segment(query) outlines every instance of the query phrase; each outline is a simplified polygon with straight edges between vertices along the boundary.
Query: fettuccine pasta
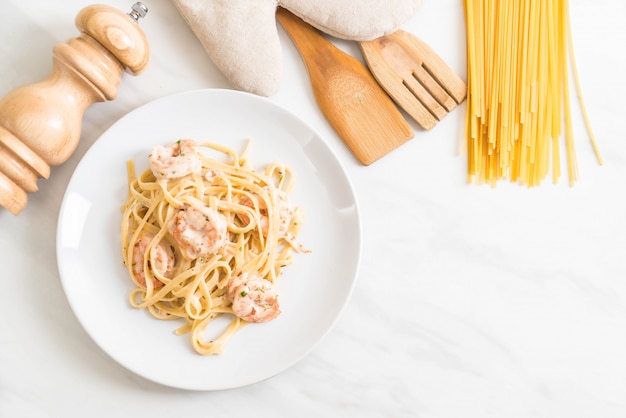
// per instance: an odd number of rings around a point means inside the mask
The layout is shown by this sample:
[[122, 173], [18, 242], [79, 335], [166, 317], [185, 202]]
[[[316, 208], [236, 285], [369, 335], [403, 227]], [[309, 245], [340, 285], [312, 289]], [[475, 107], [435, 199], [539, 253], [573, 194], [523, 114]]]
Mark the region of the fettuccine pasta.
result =
[[[249, 322], [265, 322], [275, 319], [280, 313], [276, 282], [284, 267], [293, 263], [293, 252], [308, 252], [297, 240], [302, 218], [301, 208], [290, 203], [288, 195], [294, 184], [294, 177], [290, 168], [282, 164], [270, 164], [263, 173], [257, 173], [247, 161], [248, 144], [241, 155], [226, 147], [213, 143], [185, 139], [165, 146], [157, 145], [149, 156], [150, 168], [136, 177], [133, 161], [128, 161], [128, 196], [123, 208], [121, 235], [124, 263], [136, 287], [129, 293], [132, 307], [145, 309], [156, 318], [166, 320], [183, 318], [184, 324], [175, 332], [179, 335], [189, 333], [193, 349], [200, 354], [219, 354], [230, 337]], [[232, 319], [225, 331], [211, 341], [203, 337], [207, 326], [221, 315]], [[205, 150], [216, 156], [208, 157], [200, 150]]]

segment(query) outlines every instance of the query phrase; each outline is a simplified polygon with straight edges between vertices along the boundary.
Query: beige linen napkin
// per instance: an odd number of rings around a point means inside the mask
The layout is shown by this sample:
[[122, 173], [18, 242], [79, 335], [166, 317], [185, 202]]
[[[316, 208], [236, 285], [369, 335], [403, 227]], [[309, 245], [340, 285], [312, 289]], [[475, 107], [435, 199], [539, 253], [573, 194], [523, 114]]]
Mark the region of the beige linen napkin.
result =
[[368, 40], [393, 32], [412, 17], [418, 9], [422, 0], [171, 0], [201, 43], [210, 58], [236, 89], [264, 96], [270, 96], [278, 90], [282, 77], [282, 57], [275, 17], [276, 8], [280, 6], [285, 8], [320, 30], [335, 37], [351, 40]]

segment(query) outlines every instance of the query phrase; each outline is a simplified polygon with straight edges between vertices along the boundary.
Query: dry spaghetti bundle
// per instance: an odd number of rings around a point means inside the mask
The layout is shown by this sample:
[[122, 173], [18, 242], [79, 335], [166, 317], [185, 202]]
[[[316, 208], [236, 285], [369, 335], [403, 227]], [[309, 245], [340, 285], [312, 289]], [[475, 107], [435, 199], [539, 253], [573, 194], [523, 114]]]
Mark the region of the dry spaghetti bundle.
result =
[[537, 186], [552, 169], [553, 181], [557, 182], [561, 172], [560, 140], [564, 138], [570, 185], [578, 178], [578, 171], [570, 108], [569, 73], [572, 68], [586, 124], [598, 159], [602, 163], [583, 103], [573, 52], [567, 0], [464, 0], [467, 36], [468, 86], [466, 147], [468, 158], [468, 180], [480, 183], [492, 183], [505, 178], [529, 186]]

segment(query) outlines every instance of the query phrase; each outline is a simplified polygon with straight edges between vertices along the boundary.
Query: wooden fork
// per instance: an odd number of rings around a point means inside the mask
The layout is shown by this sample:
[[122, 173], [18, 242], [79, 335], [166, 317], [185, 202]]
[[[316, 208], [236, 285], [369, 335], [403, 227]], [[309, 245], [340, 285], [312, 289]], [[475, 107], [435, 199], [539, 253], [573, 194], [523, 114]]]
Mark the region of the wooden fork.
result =
[[425, 43], [413, 35], [403, 30], [399, 30], [391, 34], [368, 41], [358, 42], [368, 67], [378, 82], [396, 103], [402, 108], [421, 126], [427, 130], [431, 129], [459, 104], [465, 99], [467, 92], [467, 87], [464, 81]]

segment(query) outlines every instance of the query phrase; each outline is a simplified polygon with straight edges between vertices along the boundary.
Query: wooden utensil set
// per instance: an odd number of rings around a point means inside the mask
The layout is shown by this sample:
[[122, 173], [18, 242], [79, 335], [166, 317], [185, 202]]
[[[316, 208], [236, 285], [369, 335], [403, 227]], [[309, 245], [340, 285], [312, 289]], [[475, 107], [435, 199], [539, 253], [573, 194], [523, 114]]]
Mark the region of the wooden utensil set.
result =
[[400, 30], [389, 35], [359, 44], [369, 70], [361, 62], [337, 48], [318, 31], [285, 9], [279, 8], [276, 16], [289, 35], [299, 51], [308, 70], [314, 94], [321, 110], [335, 130], [360, 162], [368, 165], [390, 152], [413, 137], [413, 131], [391, 99], [411, 116], [422, 128], [429, 130], [466, 98], [467, 85], [430, 47], [410, 33]]
[[[148, 12], [143, 4], [137, 2], [128, 14], [100, 5], [88, 6], [76, 16], [76, 26], [81, 32], [80, 36], [54, 47], [52, 73], [42, 81], [19, 87], [0, 99], [0, 204], [17, 216], [27, 205], [27, 194], [38, 190], [37, 179], [49, 177], [51, 167], [65, 162], [76, 148], [81, 132], [82, 117], [87, 107], [98, 101], [114, 100], [123, 71], [136, 75], [144, 70], [149, 59], [149, 44], [136, 22]], [[358, 160], [365, 165], [370, 164], [413, 137], [413, 130], [393, 102], [397, 103], [425, 129], [430, 129], [466, 97], [466, 84], [423, 42], [403, 31], [371, 41], [359, 43], [369, 70], [359, 61], [335, 47], [321, 33], [286, 10], [279, 8], [276, 16], [296, 45], [307, 67], [316, 99], [324, 115]]]

